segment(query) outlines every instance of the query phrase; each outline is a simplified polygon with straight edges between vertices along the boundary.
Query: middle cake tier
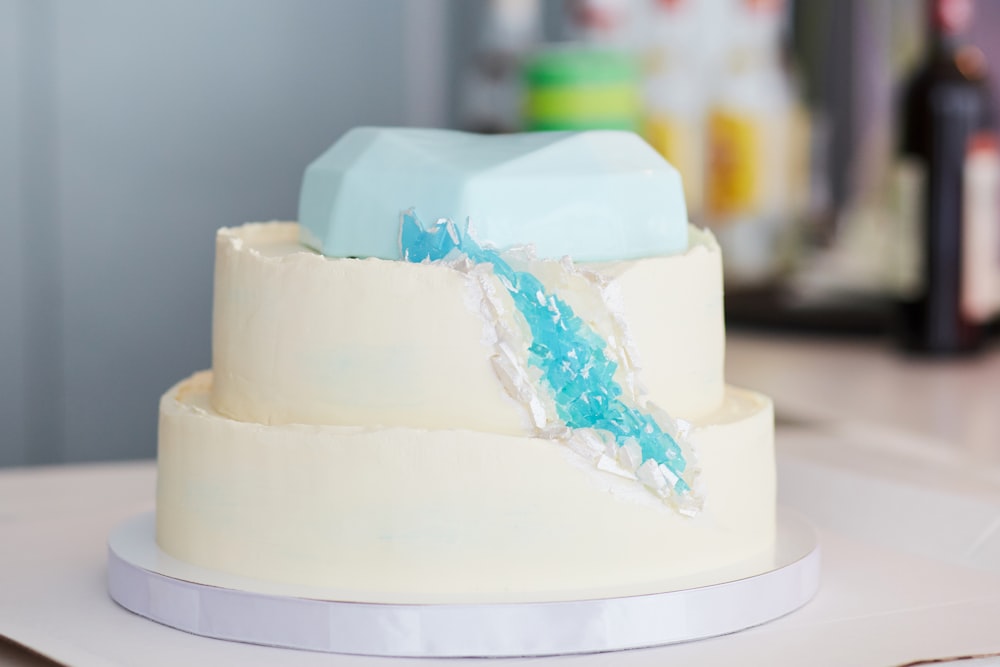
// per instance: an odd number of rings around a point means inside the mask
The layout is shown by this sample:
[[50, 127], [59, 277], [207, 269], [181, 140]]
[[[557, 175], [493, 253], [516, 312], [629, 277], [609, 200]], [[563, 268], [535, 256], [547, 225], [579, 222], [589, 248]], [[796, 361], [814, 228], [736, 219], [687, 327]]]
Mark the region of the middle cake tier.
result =
[[[528, 344], [519, 333], [517, 311], [500, 285], [485, 285], [500, 312], [483, 313], [483, 283], [449, 267], [375, 259], [330, 259], [300, 246], [297, 223], [254, 223], [220, 231], [217, 236], [213, 329], [213, 410], [234, 420], [267, 424], [287, 423], [455, 429], [521, 436], [532, 429], [526, 407], [510, 396], [496, 370], [496, 326], [506, 326], [517, 353], [525, 353]], [[718, 410], [724, 398], [724, 332], [720, 251], [711, 235], [690, 227], [688, 251], [678, 255], [579, 266], [570, 271], [560, 261], [532, 262], [532, 271], [596, 330], [627, 341], [629, 357], [649, 398], [678, 419], [697, 420]]]

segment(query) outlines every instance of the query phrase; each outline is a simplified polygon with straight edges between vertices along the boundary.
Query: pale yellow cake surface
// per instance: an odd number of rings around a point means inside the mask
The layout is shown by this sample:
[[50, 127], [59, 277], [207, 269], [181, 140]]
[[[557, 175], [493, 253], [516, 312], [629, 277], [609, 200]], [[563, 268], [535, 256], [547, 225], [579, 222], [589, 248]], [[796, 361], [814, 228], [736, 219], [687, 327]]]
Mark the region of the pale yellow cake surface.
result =
[[691, 425], [690, 442], [703, 509], [688, 517], [605, 457], [590, 458], [560, 439], [552, 406], [532, 403], [502, 376], [511, 364], [529, 379], [528, 334], [512, 301], [488, 268], [324, 257], [299, 246], [296, 223], [256, 223], [219, 231], [217, 236], [212, 368], [181, 382], [165, 394], [160, 403], [157, 542], [166, 553], [196, 565], [268, 581], [337, 589], [349, 599], [376, 601], [484, 600], [565, 598], [580, 590], [641, 591], [647, 583], [723, 568], [769, 552], [776, 534], [772, 403], [766, 397], [725, 385], [721, 257], [712, 235], [690, 228], [690, 249], [680, 255], [587, 265], [526, 259], [532, 272], [605, 339], [620, 368], [615, 376], [629, 397], [651, 402]]

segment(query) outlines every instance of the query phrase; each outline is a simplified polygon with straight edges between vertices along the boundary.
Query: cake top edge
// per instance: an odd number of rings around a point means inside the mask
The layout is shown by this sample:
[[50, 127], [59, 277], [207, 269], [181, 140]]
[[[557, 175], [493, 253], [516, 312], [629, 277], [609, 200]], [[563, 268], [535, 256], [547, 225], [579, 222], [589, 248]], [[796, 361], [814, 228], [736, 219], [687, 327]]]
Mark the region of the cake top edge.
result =
[[[244, 250], [270, 261], [287, 261], [297, 258], [327, 262], [352, 261], [370, 261], [378, 262], [393, 261], [380, 258], [332, 257], [325, 256], [301, 242], [300, 224], [293, 221], [276, 221], [249, 222], [236, 226], [222, 227], [216, 230], [217, 243], [224, 244], [237, 250]], [[585, 262], [579, 263], [599, 268], [616, 266], [624, 263], [654, 261], [661, 261], [703, 253], [716, 254], [721, 252], [715, 237], [710, 230], [686, 223], [687, 243], [680, 252], [667, 256], [644, 257], [628, 260], [616, 260]], [[544, 261], [557, 261], [561, 258], [537, 258]]]

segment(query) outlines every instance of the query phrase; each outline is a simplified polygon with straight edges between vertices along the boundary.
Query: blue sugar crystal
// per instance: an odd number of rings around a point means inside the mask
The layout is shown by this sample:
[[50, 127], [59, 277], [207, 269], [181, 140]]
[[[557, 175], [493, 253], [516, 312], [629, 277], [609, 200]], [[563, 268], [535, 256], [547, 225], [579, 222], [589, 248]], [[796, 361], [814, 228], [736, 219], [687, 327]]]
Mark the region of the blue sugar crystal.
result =
[[475, 263], [490, 263], [527, 323], [530, 331], [529, 363], [541, 370], [543, 380], [553, 398], [558, 416], [571, 429], [595, 428], [610, 433], [619, 448], [633, 440], [641, 450], [642, 463], [651, 460], [666, 467], [675, 476], [674, 491], [681, 495], [691, 490], [682, 476], [687, 465], [680, 447], [672, 436], [664, 431], [652, 415], [622, 401], [622, 387], [612, 378], [618, 365], [605, 354], [606, 344], [563, 300], [548, 291], [532, 273], [514, 270], [495, 249], [481, 247], [467, 232], [451, 221], [442, 220], [426, 229], [410, 209], [403, 213], [399, 235], [402, 258], [409, 262], [439, 261], [454, 253], [460, 253]]

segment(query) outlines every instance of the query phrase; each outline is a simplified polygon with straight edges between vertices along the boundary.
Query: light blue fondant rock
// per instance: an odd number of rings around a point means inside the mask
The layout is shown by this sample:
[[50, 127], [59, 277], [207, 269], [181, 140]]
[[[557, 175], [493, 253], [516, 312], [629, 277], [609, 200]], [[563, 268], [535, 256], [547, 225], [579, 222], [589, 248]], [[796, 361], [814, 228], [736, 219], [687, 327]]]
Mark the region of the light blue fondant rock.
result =
[[303, 242], [328, 256], [400, 259], [399, 236], [401, 212], [411, 208], [424, 219], [469, 220], [471, 232], [479, 243], [504, 248], [532, 243], [539, 257], [558, 258], [567, 255], [578, 261], [603, 261], [682, 252], [687, 244], [687, 216], [679, 173], [636, 134], [620, 131], [555, 132], [486, 136], [446, 130], [389, 128], [357, 128], [350, 131], [306, 169], [300, 198], [299, 215]]

